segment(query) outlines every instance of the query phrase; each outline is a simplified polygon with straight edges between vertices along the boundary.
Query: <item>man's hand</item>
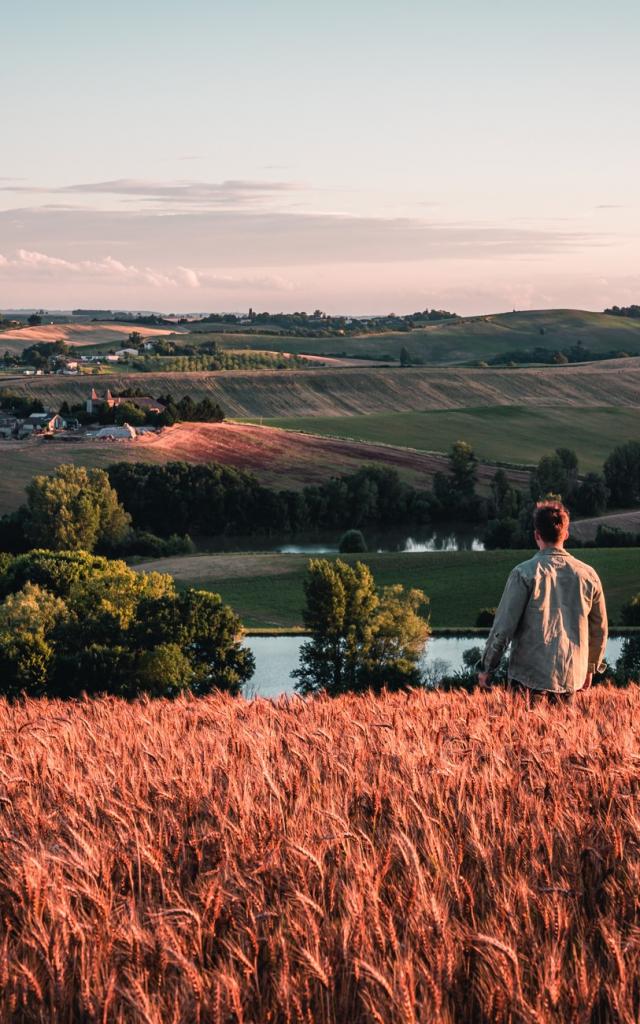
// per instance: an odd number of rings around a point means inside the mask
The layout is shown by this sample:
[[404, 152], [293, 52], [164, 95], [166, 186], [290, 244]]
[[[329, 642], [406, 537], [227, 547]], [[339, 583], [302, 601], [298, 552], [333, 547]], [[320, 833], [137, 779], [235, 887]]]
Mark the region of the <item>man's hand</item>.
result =
[[583, 689], [588, 689], [591, 687], [593, 679], [593, 672], [588, 672], [585, 678], [584, 684], [583, 685]]
[[491, 689], [490, 680], [490, 672], [480, 671], [477, 676], [479, 687], [482, 689], [488, 690]]

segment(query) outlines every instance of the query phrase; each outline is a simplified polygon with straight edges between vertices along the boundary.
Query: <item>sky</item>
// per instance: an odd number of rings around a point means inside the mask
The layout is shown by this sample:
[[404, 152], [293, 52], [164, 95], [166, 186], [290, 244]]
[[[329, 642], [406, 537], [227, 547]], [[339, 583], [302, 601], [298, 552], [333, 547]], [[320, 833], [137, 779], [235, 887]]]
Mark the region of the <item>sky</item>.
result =
[[640, 81], [637, 47], [640, 6], [632, 0], [329, 0], [57, 0], [24, 0], [5, 11], [0, 86], [0, 309], [92, 307], [183, 311], [301, 310], [359, 314], [410, 313], [430, 306], [464, 314], [547, 307], [601, 308], [640, 301], [640, 140], [636, 128]]

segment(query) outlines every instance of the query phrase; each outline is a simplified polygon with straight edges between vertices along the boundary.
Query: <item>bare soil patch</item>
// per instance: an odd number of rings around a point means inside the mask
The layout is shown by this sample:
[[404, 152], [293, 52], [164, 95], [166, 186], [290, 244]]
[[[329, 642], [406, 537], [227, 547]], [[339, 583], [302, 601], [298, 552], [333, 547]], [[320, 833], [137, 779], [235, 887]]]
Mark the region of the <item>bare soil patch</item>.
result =
[[571, 534], [582, 541], [595, 539], [598, 527], [603, 526], [631, 533], [640, 533], [640, 509], [636, 509], [577, 521], [571, 524]]
[[143, 338], [154, 337], [177, 333], [174, 329], [138, 326], [131, 324], [103, 323], [88, 324], [70, 323], [54, 323], [0, 332], [0, 349], [17, 352], [38, 342], [54, 342], [63, 339], [69, 346], [86, 346], [113, 342], [117, 346], [122, 346], [133, 331], [139, 333]]

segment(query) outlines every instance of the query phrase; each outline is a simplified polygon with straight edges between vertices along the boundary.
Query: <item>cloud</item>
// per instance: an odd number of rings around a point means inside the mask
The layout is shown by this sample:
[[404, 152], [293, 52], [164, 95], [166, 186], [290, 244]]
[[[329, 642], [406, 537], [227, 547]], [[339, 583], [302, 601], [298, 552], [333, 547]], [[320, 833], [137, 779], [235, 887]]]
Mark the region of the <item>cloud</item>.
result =
[[0, 278], [26, 279], [31, 281], [58, 280], [98, 281], [107, 284], [144, 285], [159, 289], [174, 289], [182, 287], [205, 290], [254, 288], [258, 289], [284, 291], [293, 289], [293, 283], [277, 275], [238, 276], [218, 274], [213, 271], [180, 266], [167, 271], [127, 264], [110, 256], [97, 260], [85, 260], [73, 261], [36, 251], [20, 249], [12, 256], [0, 255]]
[[159, 204], [173, 208], [182, 205], [188, 206], [215, 207], [222, 206], [229, 207], [251, 205], [262, 202], [276, 195], [300, 191], [304, 186], [291, 182], [273, 181], [227, 180], [217, 183], [187, 180], [172, 182], [159, 182], [140, 179], [125, 178], [108, 181], [79, 183], [57, 187], [49, 186], [0, 186], [0, 191], [38, 195], [109, 196], [125, 201], [147, 204]]
[[414, 218], [359, 217], [347, 214], [313, 214], [295, 211], [218, 209], [201, 212], [181, 209], [174, 212], [71, 210], [28, 208], [0, 212], [0, 233], [5, 249], [21, 249], [53, 253], [72, 262], [102, 259], [104, 253], [116, 252], [123, 261], [138, 266], [161, 265], [170, 259], [173, 267], [216, 268], [259, 268], [366, 263], [419, 262], [452, 259], [491, 261], [504, 257], [526, 259], [610, 245], [611, 239], [602, 233], [569, 230], [563, 227], [533, 228], [515, 225], [498, 226], [444, 222]]

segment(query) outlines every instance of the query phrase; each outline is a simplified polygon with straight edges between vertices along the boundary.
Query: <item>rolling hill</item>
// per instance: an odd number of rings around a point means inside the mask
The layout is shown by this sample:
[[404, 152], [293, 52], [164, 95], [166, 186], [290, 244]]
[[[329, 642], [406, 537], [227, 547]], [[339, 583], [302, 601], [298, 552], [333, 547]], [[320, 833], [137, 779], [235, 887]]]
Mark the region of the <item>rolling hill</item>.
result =
[[[97, 378], [97, 387], [115, 390], [140, 386], [153, 396], [170, 392], [176, 399], [188, 393], [195, 400], [207, 396], [220, 403], [227, 416], [238, 419], [347, 416], [376, 413], [458, 409], [483, 406], [636, 407], [640, 404], [640, 359], [619, 359], [588, 364], [514, 369], [426, 368], [367, 368], [353, 367], [320, 369], [134, 374], [121, 373], [105, 374]], [[85, 401], [92, 378], [52, 376], [5, 379], [2, 386], [40, 398], [45, 403], [57, 409], [64, 399], [71, 403]]]
[[269, 424], [286, 429], [393, 445], [409, 446], [421, 450], [446, 452], [457, 439], [470, 441], [479, 459], [533, 464], [559, 444], [574, 450], [578, 456], [581, 472], [598, 471], [615, 446], [640, 437], [640, 409], [636, 407], [587, 407], [559, 404], [555, 406], [492, 406], [458, 409], [440, 409], [418, 412], [385, 413], [339, 417], [294, 417], [269, 420]]
[[[0, 441], [0, 514], [16, 509], [24, 500], [24, 487], [37, 474], [50, 473], [59, 465], [64, 463], [103, 468], [117, 461], [161, 463], [178, 460], [193, 463], [216, 462], [254, 473], [264, 484], [282, 489], [295, 488], [325, 480], [334, 475], [352, 473], [363, 465], [378, 465], [396, 469], [404, 479], [419, 487], [430, 487], [434, 472], [449, 468], [445, 456], [410, 449], [313, 436], [279, 430], [271, 427], [228, 423], [221, 424], [181, 423], [156, 434], [145, 435], [132, 442], [116, 442], [63, 438], [33, 438], [21, 441]], [[478, 476], [480, 489], [486, 491], [496, 467], [480, 464]], [[509, 470], [509, 476], [518, 487], [526, 487], [528, 479], [527, 470]]]
[[284, 337], [254, 333], [197, 333], [189, 336], [189, 344], [196, 344], [208, 338], [225, 347], [264, 348], [295, 353], [328, 354], [343, 353], [349, 356], [391, 357], [399, 360], [401, 347], [406, 347], [413, 358], [429, 364], [444, 365], [483, 361], [510, 351], [531, 349], [538, 346], [548, 348], [551, 354], [557, 350], [573, 346], [580, 340], [589, 351], [600, 353], [620, 350], [632, 354], [640, 353], [640, 320], [613, 316], [591, 311], [561, 309], [521, 311], [435, 322], [408, 332], [367, 333], [362, 335], [312, 338]]
[[106, 322], [94, 323], [55, 323], [14, 329], [0, 332], [0, 352], [10, 351], [18, 354], [26, 348], [38, 342], [53, 342], [64, 340], [68, 345], [77, 347], [112, 344], [116, 348], [124, 347], [129, 336], [134, 330], [145, 338], [177, 333], [174, 329], [139, 326]]

